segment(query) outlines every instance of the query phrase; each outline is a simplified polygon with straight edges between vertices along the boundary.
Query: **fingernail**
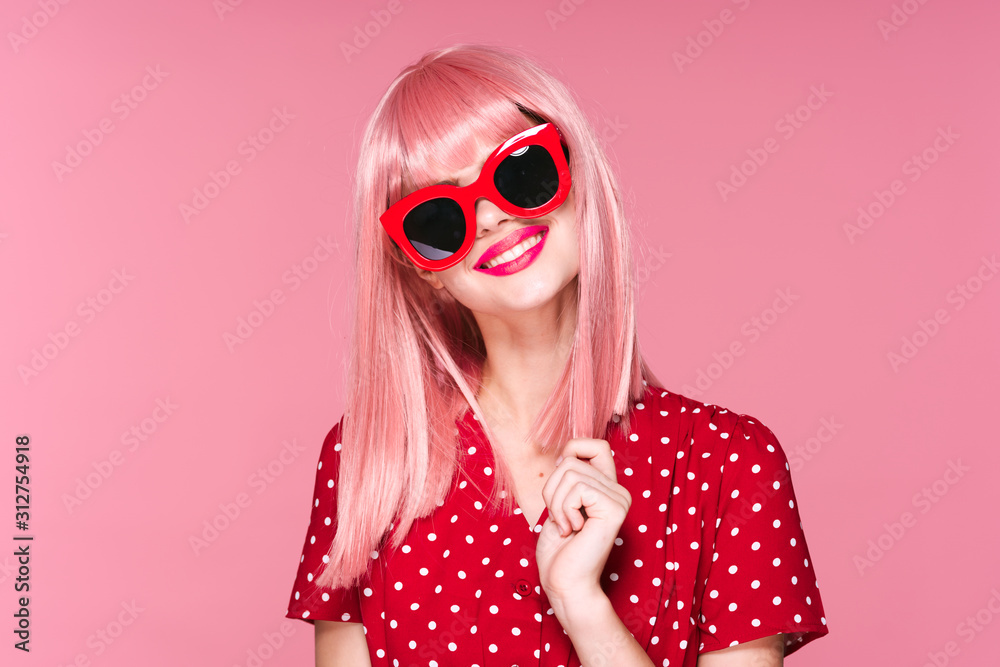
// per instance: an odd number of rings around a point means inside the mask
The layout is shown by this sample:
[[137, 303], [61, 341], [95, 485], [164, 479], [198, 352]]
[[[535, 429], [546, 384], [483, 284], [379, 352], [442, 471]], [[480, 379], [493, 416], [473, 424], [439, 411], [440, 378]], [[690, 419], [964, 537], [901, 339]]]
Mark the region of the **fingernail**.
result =
[[557, 465], [562, 461], [564, 457], [561, 455], [557, 457], [556, 462]]

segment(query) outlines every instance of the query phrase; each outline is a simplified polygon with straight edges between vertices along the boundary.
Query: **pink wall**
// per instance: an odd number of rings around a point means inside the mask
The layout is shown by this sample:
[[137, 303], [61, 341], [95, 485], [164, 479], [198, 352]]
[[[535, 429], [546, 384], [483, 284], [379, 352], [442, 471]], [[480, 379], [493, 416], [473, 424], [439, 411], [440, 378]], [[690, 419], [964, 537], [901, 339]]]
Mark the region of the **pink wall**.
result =
[[[341, 414], [349, 258], [346, 198], [360, 127], [392, 76], [426, 50], [463, 40], [524, 47], [571, 86], [607, 142], [630, 198], [642, 276], [641, 341], [667, 388], [759, 417], [777, 434], [789, 459], [832, 633], [789, 660], [802, 665], [994, 665], [1000, 646], [1000, 588], [996, 427], [1000, 322], [997, 62], [996, 3], [871, 0], [835, 3], [741, 0], [702, 3], [604, 2], [273, 2], [218, 0], [163, 2], [7, 0], [0, 10], [2, 77], [0, 264], [4, 321], [1, 353], [3, 466], [11, 473], [15, 435], [31, 435], [31, 655], [11, 648], [15, 603], [11, 479], [7, 478], [0, 579], [5, 665], [251, 665], [266, 636], [292, 629], [265, 665], [311, 664], [312, 634], [304, 623], [281, 624], [307, 518], [315, 462], [323, 436]], [[196, 552], [189, 541], [224, 512], [240, 514]], [[259, 304], [266, 313], [247, 339], [230, 340]], [[347, 56], [342, 46], [377, 26], [377, 34]]]

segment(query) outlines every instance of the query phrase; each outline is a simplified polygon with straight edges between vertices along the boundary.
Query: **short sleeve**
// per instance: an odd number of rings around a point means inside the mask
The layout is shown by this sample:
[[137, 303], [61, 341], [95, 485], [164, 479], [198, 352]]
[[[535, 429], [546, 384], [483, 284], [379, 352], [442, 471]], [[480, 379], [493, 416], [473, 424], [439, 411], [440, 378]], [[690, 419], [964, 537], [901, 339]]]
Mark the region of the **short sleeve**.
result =
[[778, 633], [785, 633], [785, 656], [828, 632], [820, 595], [801, 523], [786, 455], [772, 432], [755, 418], [741, 414], [735, 424], [723, 464], [713, 559], [704, 591], [699, 626], [702, 644], [698, 654], [718, 650]]
[[358, 587], [342, 589], [319, 588], [314, 582], [328, 558], [327, 554], [336, 532], [336, 487], [338, 476], [341, 445], [340, 441], [343, 418], [330, 431], [324, 440], [317, 465], [310, 519], [297, 572], [289, 599], [286, 617], [304, 620], [312, 624], [315, 619], [333, 621], [362, 622]]

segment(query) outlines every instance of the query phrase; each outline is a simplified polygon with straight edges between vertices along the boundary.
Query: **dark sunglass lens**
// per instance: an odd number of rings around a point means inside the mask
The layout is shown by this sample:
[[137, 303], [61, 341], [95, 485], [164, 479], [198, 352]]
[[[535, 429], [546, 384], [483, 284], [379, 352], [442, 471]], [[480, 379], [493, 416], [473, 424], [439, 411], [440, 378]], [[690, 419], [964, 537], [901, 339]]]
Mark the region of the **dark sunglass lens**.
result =
[[423, 257], [429, 260], [446, 259], [459, 250], [463, 244], [466, 228], [464, 213], [456, 201], [446, 198], [436, 198], [420, 204], [407, 214], [403, 221], [403, 227], [406, 237]]
[[559, 186], [559, 175], [552, 157], [546, 149], [538, 145], [532, 145], [514, 152], [503, 160], [498, 166], [494, 175], [494, 184], [501, 195], [508, 201], [521, 208], [536, 208], [550, 201], [555, 195]]

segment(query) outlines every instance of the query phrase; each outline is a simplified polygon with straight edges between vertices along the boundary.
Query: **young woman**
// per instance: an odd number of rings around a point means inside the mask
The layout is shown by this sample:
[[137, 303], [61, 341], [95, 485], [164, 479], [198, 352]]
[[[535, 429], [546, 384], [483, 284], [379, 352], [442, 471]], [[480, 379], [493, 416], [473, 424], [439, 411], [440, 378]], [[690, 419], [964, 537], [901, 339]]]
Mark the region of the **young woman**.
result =
[[430, 52], [398, 76], [379, 103], [363, 134], [355, 188], [356, 304], [344, 415], [325, 438], [318, 463], [311, 519], [286, 615], [315, 624], [317, 665], [433, 665], [669, 666], [780, 665], [784, 656], [828, 632], [785, 456], [773, 433], [757, 419], [664, 390], [641, 358], [636, 334], [633, 259], [619, 188], [592, 128], [567, 89], [537, 65], [509, 49], [465, 45]]

